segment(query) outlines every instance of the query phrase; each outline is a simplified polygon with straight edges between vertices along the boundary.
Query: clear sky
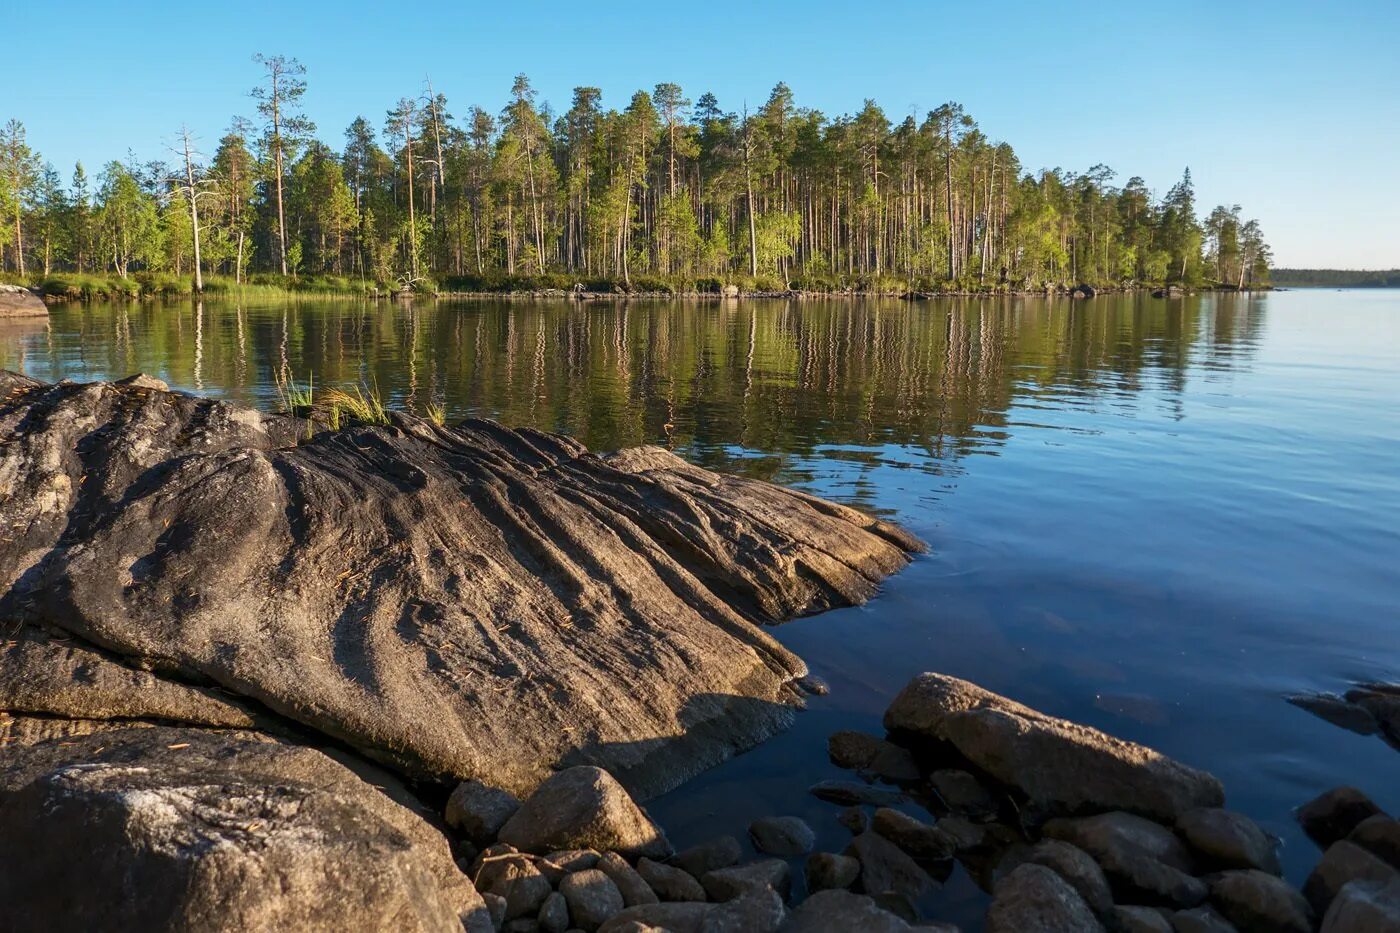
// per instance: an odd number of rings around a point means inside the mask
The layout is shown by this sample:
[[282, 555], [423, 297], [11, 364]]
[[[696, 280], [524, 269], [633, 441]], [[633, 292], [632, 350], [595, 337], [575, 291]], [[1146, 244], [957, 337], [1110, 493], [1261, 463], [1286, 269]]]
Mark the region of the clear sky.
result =
[[474, 103], [498, 112], [518, 71], [529, 74], [542, 99], [563, 110], [575, 85], [600, 86], [608, 106], [622, 107], [635, 89], [675, 80], [692, 99], [712, 90], [727, 111], [762, 102], [779, 79], [791, 85], [799, 105], [834, 114], [853, 111], [872, 96], [894, 121], [953, 99], [964, 104], [990, 138], [1012, 143], [1026, 166], [1081, 170], [1104, 162], [1126, 177], [1140, 174], [1160, 196], [1190, 165], [1203, 211], [1217, 203], [1237, 203], [1262, 222], [1280, 265], [1361, 268], [1400, 266], [1400, 0], [1155, 2], [901, 2], [846, 4], [834, 0], [670, 3], [454, 2], [365, 3], [361, 0], [212, 3], [0, 0], [7, 36], [0, 118], [21, 118], [33, 145], [66, 176], [78, 158], [93, 172], [113, 157], [165, 158], [181, 123], [187, 121], [209, 152], [233, 115], [254, 112], [247, 92], [260, 77], [253, 53], [295, 55], [309, 68], [306, 110], [327, 142], [340, 147], [345, 126], [360, 113], [381, 127], [385, 111], [400, 97], [419, 94], [427, 76], [459, 115]]

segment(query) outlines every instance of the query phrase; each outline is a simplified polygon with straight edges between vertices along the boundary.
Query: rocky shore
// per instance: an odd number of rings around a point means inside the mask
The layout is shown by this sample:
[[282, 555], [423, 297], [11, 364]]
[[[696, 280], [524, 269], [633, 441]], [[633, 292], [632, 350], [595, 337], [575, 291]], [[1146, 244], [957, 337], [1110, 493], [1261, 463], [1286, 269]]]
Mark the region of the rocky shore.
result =
[[923, 673], [897, 694], [877, 733], [837, 732], [828, 743], [830, 759], [853, 775], [810, 788], [851, 835], [840, 851], [814, 851], [819, 836], [805, 820], [779, 813], [678, 853], [642, 805], [648, 797], [782, 729], [818, 684], [763, 626], [866, 598], [922, 545], [901, 529], [841, 506], [761, 482], [713, 474], [652, 447], [598, 456], [565, 438], [475, 420], [448, 428], [406, 415], [341, 427], [180, 395], [147, 376], [112, 384], [46, 384], [5, 372], [0, 379], [0, 930], [398, 930], [538, 933], [951, 930], [937, 908], [939, 887], [958, 869], [989, 895], [986, 931], [1364, 931], [1400, 929], [1400, 825], [1354, 787], [1332, 790], [1297, 811], [1304, 829], [1324, 852], [1301, 892], [1281, 878], [1276, 841], [1227, 803], [1216, 777], [1135, 743], [1042, 713], [955, 677]]
[[43, 301], [31, 290], [18, 286], [0, 283], [0, 320], [11, 318], [28, 318], [48, 315], [48, 310]]

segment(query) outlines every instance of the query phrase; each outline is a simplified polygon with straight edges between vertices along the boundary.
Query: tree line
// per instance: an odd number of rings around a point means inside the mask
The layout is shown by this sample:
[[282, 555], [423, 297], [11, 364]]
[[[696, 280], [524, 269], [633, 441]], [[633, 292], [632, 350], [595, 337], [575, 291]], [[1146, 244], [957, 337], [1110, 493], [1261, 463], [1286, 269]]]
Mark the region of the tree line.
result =
[[604, 109], [600, 88], [579, 86], [562, 114], [541, 103], [525, 75], [516, 76], [504, 108], [495, 113], [473, 105], [454, 117], [446, 96], [430, 84], [399, 101], [376, 122], [362, 116], [351, 123], [338, 150], [324, 142], [303, 109], [307, 71], [295, 58], [258, 55], [252, 118], [235, 118], [207, 158], [183, 128], [168, 161], [114, 160], [92, 178], [80, 162], [67, 182], [28, 145], [23, 125], [11, 119], [0, 135], [0, 264], [22, 280], [63, 273], [162, 273], [191, 278], [199, 289], [206, 274], [231, 278], [335, 276], [392, 287], [503, 288], [515, 283], [667, 289], [733, 283], [762, 288], [1009, 289], [1160, 283], [1246, 287], [1267, 282], [1270, 254], [1259, 224], [1226, 205], [1199, 216], [1189, 171], [1160, 199], [1135, 175], [1119, 186], [1110, 168], [1028, 171], [1008, 143], [992, 141], [958, 103], [895, 121], [870, 99], [857, 114], [832, 117], [797, 104], [791, 90], [780, 82], [760, 108], [725, 111], [712, 93], [691, 100], [674, 82], [635, 92], [624, 109]]
[[1293, 287], [1322, 287], [1351, 288], [1355, 287], [1400, 288], [1400, 269], [1378, 270], [1307, 269], [1290, 268], [1271, 269], [1271, 278], [1275, 284]]

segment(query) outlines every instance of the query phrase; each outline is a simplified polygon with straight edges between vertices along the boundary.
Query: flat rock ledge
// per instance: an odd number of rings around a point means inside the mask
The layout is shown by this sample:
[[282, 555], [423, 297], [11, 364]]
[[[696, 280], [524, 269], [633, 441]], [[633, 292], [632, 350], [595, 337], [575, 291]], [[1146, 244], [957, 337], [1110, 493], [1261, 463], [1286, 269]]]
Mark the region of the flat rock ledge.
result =
[[29, 318], [47, 316], [48, 312], [47, 306], [35, 293], [24, 287], [0, 283], [0, 320], [11, 318]]

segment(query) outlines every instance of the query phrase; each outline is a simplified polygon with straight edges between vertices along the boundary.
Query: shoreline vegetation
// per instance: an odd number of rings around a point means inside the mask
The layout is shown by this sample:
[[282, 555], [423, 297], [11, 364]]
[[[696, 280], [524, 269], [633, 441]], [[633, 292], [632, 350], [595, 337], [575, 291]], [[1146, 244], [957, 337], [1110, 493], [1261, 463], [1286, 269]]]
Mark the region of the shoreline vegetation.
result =
[[779, 82], [761, 106], [727, 111], [710, 92], [691, 98], [679, 85], [663, 81], [605, 108], [602, 89], [580, 85], [563, 107], [541, 100], [525, 74], [515, 76], [501, 110], [455, 104], [427, 82], [376, 118], [356, 117], [338, 138], [319, 132], [306, 111], [314, 89], [296, 58], [258, 55], [250, 72], [249, 116], [235, 116], [219, 139], [202, 141], [171, 119], [176, 145], [160, 160], [111, 160], [93, 174], [80, 162], [63, 173], [33, 148], [19, 119], [0, 126], [0, 270], [53, 296], [93, 297], [214, 292], [248, 286], [325, 293], [509, 293], [555, 289], [606, 294], [748, 293], [996, 294], [1156, 286], [1257, 288], [1268, 284], [1271, 253], [1260, 224], [1235, 205], [1199, 206], [1189, 168], [1161, 195], [1144, 179], [1098, 164], [1083, 171], [1029, 168], [1010, 144], [990, 137], [956, 101], [901, 118], [868, 99], [856, 113], [832, 115], [801, 105], [789, 86]]

